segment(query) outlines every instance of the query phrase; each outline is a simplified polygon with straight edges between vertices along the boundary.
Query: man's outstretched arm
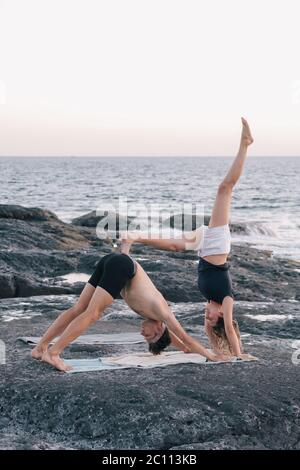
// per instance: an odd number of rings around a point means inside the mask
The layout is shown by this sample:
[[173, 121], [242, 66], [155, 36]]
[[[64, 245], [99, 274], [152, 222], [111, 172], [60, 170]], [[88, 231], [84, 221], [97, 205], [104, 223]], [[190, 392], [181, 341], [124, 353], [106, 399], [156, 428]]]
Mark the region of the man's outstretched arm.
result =
[[182, 327], [178, 321], [172, 313], [163, 319], [164, 322], [172, 334], [176, 335], [176, 336], [191, 353], [197, 353], [203, 356], [212, 361], [218, 360], [217, 356], [208, 350], [198, 341], [189, 335]]
[[185, 353], [191, 352], [190, 350], [172, 331], [169, 330], [168, 329], [171, 340], [171, 345], [180, 350], [180, 351], [187, 352]]

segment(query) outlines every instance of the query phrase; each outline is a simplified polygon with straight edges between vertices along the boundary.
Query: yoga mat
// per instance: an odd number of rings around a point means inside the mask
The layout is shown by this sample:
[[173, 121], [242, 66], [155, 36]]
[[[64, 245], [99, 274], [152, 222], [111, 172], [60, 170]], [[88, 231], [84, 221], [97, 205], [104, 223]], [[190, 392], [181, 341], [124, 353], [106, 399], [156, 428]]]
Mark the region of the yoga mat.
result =
[[105, 364], [101, 361], [101, 358], [96, 358], [94, 359], [83, 359], [65, 360], [64, 362], [67, 364], [72, 366], [72, 369], [69, 371], [66, 372], [68, 373], [91, 372], [93, 371], [114, 370], [120, 369], [127, 368], [127, 367], [117, 365], [113, 365]]
[[[83, 335], [77, 338], [72, 344], [92, 345], [111, 344], [133, 344], [144, 343], [145, 341], [144, 337], [140, 333], [134, 332], [129, 332], [125, 333], [105, 334], [97, 334]], [[40, 341], [40, 337], [28, 336], [16, 338], [26, 344], [34, 346]]]
[[[183, 364], [214, 365], [223, 364], [228, 362], [219, 362], [207, 361], [204, 357], [197, 354], [188, 354], [178, 351], [163, 353], [157, 356], [154, 356], [150, 353], [139, 353], [127, 355], [105, 357], [93, 359], [84, 359], [64, 360], [67, 364], [72, 366], [72, 369], [66, 373], [88, 372], [106, 370], [115, 370], [127, 368], [140, 368], [145, 369], [170, 366], [170, 365]], [[253, 361], [247, 360], [240, 360], [234, 357], [229, 363], [238, 364]]]

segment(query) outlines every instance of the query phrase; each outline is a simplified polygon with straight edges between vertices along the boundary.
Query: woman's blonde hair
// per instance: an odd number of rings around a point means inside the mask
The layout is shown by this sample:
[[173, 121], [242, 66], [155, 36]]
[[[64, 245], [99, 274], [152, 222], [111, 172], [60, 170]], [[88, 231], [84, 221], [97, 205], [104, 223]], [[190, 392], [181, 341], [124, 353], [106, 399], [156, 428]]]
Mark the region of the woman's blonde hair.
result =
[[[232, 348], [229, 342], [226, 334], [224, 320], [223, 318], [219, 318], [217, 324], [213, 327], [214, 339], [215, 340], [217, 349], [225, 353], [228, 353], [233, 354]], [[240, 344], [241, 349], [242, 349], [240, 332], [239, 326], [237, 320], [233, 320], [232, 323], [238, 339]]]

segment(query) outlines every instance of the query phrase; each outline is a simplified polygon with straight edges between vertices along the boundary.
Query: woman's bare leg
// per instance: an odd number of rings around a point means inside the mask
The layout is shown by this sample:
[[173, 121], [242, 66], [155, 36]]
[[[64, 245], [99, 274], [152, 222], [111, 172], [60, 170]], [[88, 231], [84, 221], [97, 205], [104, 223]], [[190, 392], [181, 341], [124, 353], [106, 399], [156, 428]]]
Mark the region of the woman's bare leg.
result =
[[95, 289], [91, 284], [87, 283], [84, 288], [77, 302], [69, 309], [60, 314], [58, 318], [54, 321], [46, 331], [43, 336], [39, 342], [31, 352], [31, 356], [35, 359], [41, 359], [43, 354], [47, 350], [48, 346], [52, 340], [60, 335], [65, 329], [76, 317], [84, 312], [88, 306], [91, 299], [94, 293]]
[[64, 331], [60, 338], [42, 355], [42, 360], [54, 366], [59, 370], [65, 371], [70, 369], [59, 356], [62, 351], [73, 341], [84, 332], [101, 317], [104, 311], [113, 301], [113, 297], [101, 287], [97, 287], [86, 310], [72, 321]]
[[253, 140], [249, 126], [246, 120], [242, 118], [242, 122], [243, 126], [242, 131], [239, 151], [234, 161], [227, 174], [219, 186], [213, 209], [211, 218], [209, 223], [209, 227], [215, 227], [225, 225], [229, 223], [230, 215], [230, 210], [233, 188], [242, 174], [243, 169], [247, 153], [248, 146], [253, 142]]

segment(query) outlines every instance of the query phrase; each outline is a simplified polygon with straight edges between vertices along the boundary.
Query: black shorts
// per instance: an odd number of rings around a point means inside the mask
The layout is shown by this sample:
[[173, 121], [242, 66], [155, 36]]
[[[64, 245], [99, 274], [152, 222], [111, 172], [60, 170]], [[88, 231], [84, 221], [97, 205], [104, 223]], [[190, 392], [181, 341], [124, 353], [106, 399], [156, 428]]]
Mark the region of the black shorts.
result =
[[226, 296], [234, 297], [232, 288], [232, 284], [231, 277], [229, 271], [229, 266], [227, 263], [220, 265], [215, 265], [207, 261], [200, 257], [198, 268], [198, 286], [200, 291], [209, 302], [211, 300], [216, 302], [221, 305], [223, 300]]
[[118, 297], [121, 291], [129, 279], [131, 279], [135, 274], [136, 266], [132, 258], [125, 254], [116, 253], [112, 253], [103, 257], [98, 263], [94, 272], [90, 278], [88, 283], [95, 287], [99, 286], [108, 292], [114, 299]]

